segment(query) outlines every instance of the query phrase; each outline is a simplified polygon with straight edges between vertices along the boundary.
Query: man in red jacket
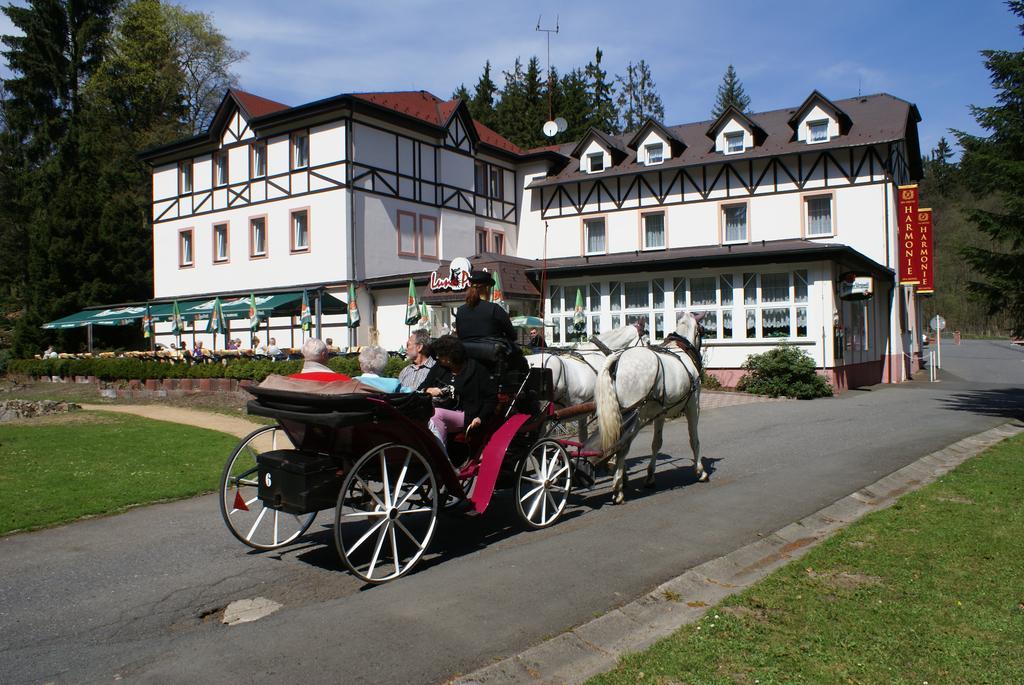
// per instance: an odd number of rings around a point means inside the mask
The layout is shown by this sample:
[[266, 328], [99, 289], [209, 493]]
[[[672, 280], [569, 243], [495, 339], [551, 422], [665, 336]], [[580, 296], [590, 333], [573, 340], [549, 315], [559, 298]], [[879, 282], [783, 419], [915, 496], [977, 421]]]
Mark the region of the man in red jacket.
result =
[[315, 338], [310, 338], [303, 344], [302, 351], [304, 359], [304, 365], [300, 373], [290, 375], [289, 378], [324, 382], [352, 380], [349, 376], [335, 372], [326, 365], [328, 357], [328, 348], [322, 340]]

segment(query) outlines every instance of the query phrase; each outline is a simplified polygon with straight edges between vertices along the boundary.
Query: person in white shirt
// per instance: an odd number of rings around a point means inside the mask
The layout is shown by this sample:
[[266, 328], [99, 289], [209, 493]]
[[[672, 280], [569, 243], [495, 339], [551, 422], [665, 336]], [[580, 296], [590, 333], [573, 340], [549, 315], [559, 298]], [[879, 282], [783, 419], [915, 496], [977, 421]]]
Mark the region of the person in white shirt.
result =
[[277, 346], [275, 338], [270, 338], [268, 345], [265, 350], [265, 354], [269, 356], [277, 358], [283, 356], [283, 354], [279, 347]]

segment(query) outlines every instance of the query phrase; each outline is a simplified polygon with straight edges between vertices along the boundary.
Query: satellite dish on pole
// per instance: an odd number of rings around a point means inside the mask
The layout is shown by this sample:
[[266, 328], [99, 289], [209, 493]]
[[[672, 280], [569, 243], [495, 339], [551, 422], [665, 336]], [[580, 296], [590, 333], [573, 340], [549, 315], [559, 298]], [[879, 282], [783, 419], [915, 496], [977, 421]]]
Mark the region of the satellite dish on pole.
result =
[[543, 126], [543, 131], [544, 135], [550, 138], [555, 136], [560, 130], [559, 125], [554, 121], [547, 121]]
[[568, 126], [566, 120], [562, 117], [558, 117], [553, 121], [557, 126], [558, 133], [562, 133], [566, 131]]

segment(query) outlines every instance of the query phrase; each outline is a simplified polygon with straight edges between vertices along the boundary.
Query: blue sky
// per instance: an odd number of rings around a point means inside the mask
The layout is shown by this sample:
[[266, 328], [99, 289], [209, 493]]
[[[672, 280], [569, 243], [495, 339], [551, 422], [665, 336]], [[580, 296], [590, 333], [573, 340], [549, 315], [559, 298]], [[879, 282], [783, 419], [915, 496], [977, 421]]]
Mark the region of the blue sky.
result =
[[[665, 105], [667, 125], [707, 119], [726, 65], [733, 63], [756, 111], [795, 106], [815, 87], [833, 100], [884, 91], [918, 104], [923, 118], [920, 127], [922, 150], [927, 152], [950, 127], [979, 132], [968, 112], [968, 104], [990, 104], [994, 97], [978, 51], [987, 48], [1021, 50], [1023, 46], [1014, 18], [998, 0], [939, 0], [928, 2], [864, 0], [855, 3], [791, 2], [698, 2], [684, 0], [629, 3], [592, 0], [585, 2], [470, 2], [459, 0], [380, 0], [373, 2], [306, 0], [285, 4], [247, 0], [184, 0], [186, 8], [208, 12], [235, 47], [249, 52], [249, 58], [237, 67], [243, 89], [292, 105], [344, 92], [424, 89], [446, 98], [462, 82], [472, 89], [486, 60], [491, 59], [497, 82], [516, 57], [545, 56], [545, 35], [534, 30], [540, 14], [545, 28], [559, 16], [560, 33], [552, 38], [551, 60], [561, 72], [587, 63], [600, 45], [608, 72], [622, 74], [628, 61], [647, 60]], [[0, 33], [11, 30], [5, 16], [0, 16]]]

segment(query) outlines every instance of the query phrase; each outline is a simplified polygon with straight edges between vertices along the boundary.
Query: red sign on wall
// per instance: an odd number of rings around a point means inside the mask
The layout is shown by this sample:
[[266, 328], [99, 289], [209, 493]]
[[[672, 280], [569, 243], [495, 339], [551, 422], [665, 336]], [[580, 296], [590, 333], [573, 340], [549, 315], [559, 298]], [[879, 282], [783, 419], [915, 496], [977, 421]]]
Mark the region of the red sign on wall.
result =
[[899, 284], [919, 284], [921, 279], [919, 266], [920, 262], [915, 256], [918, 239], [918, 185], [897, 186], [897, 215]]
[[928, 208], [919, 208], [917, 215], [917, 236], [914, 254], [916, 262], [916, 268], [919, 278], [918, 293], [934, 293], [934, 271], [933, 230], [932, 210]]

